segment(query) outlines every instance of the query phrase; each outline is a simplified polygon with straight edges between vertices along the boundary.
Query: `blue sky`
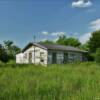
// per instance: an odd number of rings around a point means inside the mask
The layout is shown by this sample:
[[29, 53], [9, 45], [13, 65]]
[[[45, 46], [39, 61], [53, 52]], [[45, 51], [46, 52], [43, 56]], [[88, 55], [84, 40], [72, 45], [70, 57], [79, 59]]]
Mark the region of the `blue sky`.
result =
[[84, 43], [91, 36], [91, 32], [96, 30], [100, 29], [100, 0], [0, 0], [0, 43], [5, 40], [11, 40], [15, 42], [18, 46], [23, 47], [29, 42], [33, 41], [33, 36], [35, 35], [37, 40], [43, 40], [47, 39], [57, 40], [58, 36], [64, 34], [69, 37], [71, 36], [79, 38], [80, 41]]

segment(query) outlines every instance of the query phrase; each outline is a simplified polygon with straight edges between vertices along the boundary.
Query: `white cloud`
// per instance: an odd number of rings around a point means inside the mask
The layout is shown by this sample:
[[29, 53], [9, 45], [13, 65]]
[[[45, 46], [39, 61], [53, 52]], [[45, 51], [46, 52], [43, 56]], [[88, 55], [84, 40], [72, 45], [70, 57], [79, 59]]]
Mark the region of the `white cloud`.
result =
[[99, 30], [100, 28], [100, 18], [96, 20], [91, 22], [90, 24], [90, 28], [95, 31], [95, 30]]
[[71, 37], [75, 37], [79, 36], [79, 33], [77, 32], [73, 33], [69, 36]]
[[54, 44], [59, 38], [55, 38], [56, 39], [53, 39]]
[[79, 37], [80, 42], [83, 44], [87, 42], [91, 36], [91, 33], [87, 33], [83, 34], [83, 35]]
[[84, 0], [79, 0], [72, 2], [72, 7], [81, 8], [89, 7], [92, 6], [92, 2], [89, 0], [88, 1]]
[[43, 41], [43, 42], [47, 40], [49, 40], [45, 38], [43, 39], [39, 40], [42, 41]]
[[47, 35], [50, 33], [46, 31], [43, 31], [42, 34]]
[[[90, 27], [88, 28], [92, 29], [92, 31], [100, 30], [100, 18], [98, 19], [97, 19], [93, 21], [90, 23]], [[91, 35], [92, 32], [88, 33], [86, 33], [79, 37], [80, 42], [83, 44], [85, 43], [90, 39]]]
[[48, 35], [48, 34], [52, 36], [60, 36], [65, 35], [65, 32], [51, 32], [51, 33], [47, 31], [42, 31], [44, 32], [40, 32], [44, 35]]
[[50, 34], [53, 36], [60, 36], [65, 35], [65, 32], [55, 32]]

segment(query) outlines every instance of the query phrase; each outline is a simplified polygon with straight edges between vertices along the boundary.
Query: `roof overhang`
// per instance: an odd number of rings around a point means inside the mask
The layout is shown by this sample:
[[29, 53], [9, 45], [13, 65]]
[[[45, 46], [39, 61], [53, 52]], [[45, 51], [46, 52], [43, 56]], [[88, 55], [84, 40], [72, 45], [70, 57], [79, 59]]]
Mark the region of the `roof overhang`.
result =
[[34, 46], [47, 50], [48, 49], [43, 46], [39, 45], [40, 44], [30, 42], [30, 43], [25, 46], [22, 50], [22, 52], [25, 52], [29, 47]]

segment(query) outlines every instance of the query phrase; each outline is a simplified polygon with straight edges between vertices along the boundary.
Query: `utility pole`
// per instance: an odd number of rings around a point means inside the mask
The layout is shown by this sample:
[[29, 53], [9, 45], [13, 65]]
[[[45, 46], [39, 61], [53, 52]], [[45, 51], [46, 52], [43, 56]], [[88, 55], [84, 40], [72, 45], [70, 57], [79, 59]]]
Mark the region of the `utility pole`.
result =
[[[34, 65], [35, 63], [35, 45], [34, 46]], [[35, 43], [36, 41], [36, 36], [35, 35], [33, 36], [34, 42]]]
[[35, 44], [36, 41], [36, 36], [35, 35], [33, 36], [34, 42]]

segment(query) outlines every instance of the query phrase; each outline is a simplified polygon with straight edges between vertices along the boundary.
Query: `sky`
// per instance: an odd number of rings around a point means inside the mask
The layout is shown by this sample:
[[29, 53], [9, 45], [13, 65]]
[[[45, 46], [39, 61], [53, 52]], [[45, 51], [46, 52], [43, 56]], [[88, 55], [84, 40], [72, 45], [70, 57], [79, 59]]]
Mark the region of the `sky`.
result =
[[5, 40], [12, 40], [18, 46], [22, 48], [28, 43], [34, 41], [34, 34], [36, 37], [36, 41], [43, 41], [47, 39], [55, 41], [57, 40], [59, 36], [64, 35], [65, 35], [68, 37], [75, 37], [79, 39], [82, 43], [84, 43], [88, 40], [91, 35], [91, 32], [100, 29], [100, 0], [0, 0], [0, 43], [1, 43]]

